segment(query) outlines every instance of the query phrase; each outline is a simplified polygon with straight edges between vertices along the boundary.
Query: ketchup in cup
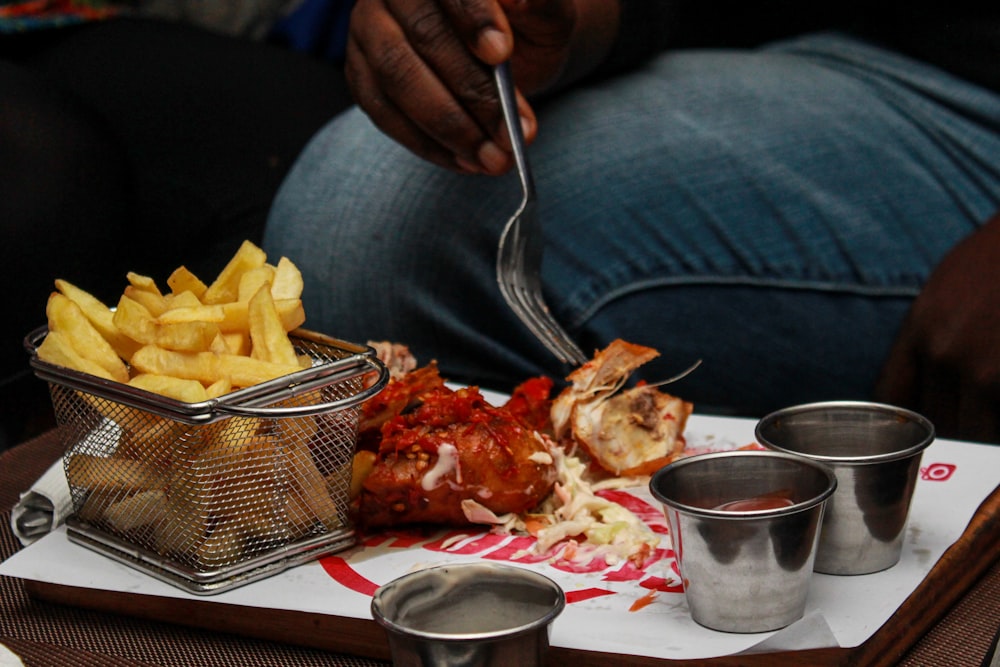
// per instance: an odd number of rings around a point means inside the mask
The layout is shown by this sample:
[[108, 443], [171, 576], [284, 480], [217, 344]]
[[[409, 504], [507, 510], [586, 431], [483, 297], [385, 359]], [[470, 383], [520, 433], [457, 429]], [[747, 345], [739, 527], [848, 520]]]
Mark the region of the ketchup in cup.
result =
[[770, 494], [766, 494], [748, 498], [729, 501], [716, 506], [713, 509], [721, 511], [738, 512], [756, 511], [778, 509], [791, 506], [795, 503], [790, 498], [790, 491], [783, 491]]

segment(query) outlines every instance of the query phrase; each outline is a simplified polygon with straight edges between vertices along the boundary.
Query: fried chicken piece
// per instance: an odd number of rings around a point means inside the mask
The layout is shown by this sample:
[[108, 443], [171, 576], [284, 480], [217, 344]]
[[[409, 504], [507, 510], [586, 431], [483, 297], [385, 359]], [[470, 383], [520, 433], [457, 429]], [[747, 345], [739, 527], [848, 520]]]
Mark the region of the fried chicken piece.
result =
[[568, 449], [577, 444], [604, 470], [615, 476], [649, 475], [673, 460], [685, 447], [683, 432], [688, 418], [693, 410], [693, 404], [666, 393], [651, 385], [641, 385], [622, 391], [622, 387], [635, 369], [659, 355], [655, 349], [618, 340], [596, 354], [593, 359], [571, 373], [567, 378], [571, 383], [552, 403], [552, 421], [556, 437]]
[[511, 415], [518, 419], [525, 425], [541, 433], [552, 434], [551, 406], [552, 402], [550, 396], [551, 390], [554, 385], [552, 378], [540, 376], [524, 381], [514, 389], [504, 407]]
[[362, 404], [359, 426], [358, 449], [377, 450], [381, 435], [381, 428], [386, 423], [403, 412], [412, 409], [419, 404], [423, 395], [433, 391], [445, 388], [445, 381], [440, 375], [436, 362], [432, 361], [425, 366], [411, 370], [390, 380], [381, 392]]
[[443, 387], [421, 395], [422, 402], [411, 411], [398, 415], [384, 425], [376, 464], [362, 485], [359, 506], [359, 523], [366, 528], [421, 523], [467, 526], [470, 522], [462, 507], [463, 500], [472, 500], [498, 515], [524, 512], [538, 505], [550, 493], [556, 478], [556, 468], [546, 440], [503, 408], [490, 406], [475, 386], [453, 391]]

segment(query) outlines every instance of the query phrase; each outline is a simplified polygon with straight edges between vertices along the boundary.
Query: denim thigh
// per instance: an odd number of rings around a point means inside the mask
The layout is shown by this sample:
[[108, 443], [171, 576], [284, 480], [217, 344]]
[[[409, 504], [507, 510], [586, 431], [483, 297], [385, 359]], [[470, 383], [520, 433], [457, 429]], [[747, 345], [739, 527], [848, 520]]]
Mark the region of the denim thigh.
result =
[[[809, 36], [751, 51], [690, 51], [665, 54], [626, 76], [581, 87], [539, 106], [540, 135], [531, 150], [546, 240], [543, 283], [554, 313], [588, 351], [619, 337], [656, 347], [663, 354], [643, 371], [653, 381], [702, 358], [700, 369], [673, 389], [706, 409], [754, 414], [800, 400], [867, 397], [899, 323], [928, 274], [946, 251], [1000, 207], [1000, 97], [909, 59], [839, 35]], [[495, 284], [495, 250], [500, 231], [519, 200], [517, 179], [452, 174], [426, 164], [385, 138], [355, 109], [317, 135], [285, 182], [272, 211], [265, 242], [270, 252], [286, 254], [302, 266], [307, 282], [306, 306], [312, 327], [357, 340], [384, 338], [408, 342], [423, 360], [437, 357], [446, 375], [503, 388], [533, 373], [566, 374], [505, 307]]]

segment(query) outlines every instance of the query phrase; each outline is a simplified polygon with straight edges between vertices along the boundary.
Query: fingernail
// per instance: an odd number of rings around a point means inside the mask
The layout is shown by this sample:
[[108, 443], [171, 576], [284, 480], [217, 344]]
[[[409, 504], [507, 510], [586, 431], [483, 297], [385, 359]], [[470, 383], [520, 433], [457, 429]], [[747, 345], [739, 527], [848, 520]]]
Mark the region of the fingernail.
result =
[[505, 33], [494, 28], [486, 28], [479, 34], [479, 47], [483, 56], [487, 61], [497, 63], [507, 58], [511, 48], [508, 37]]
[[534, 128], [534, 122], [529, 118], [525, 116], [521, 116], [520, 121], [522, 136], [527, 137], [531, 136]]
[[502, 150], [499, 146], [491, 141], [488, 141], [483, 143], [477, 153], [478, 160], [486, 170], [492, 172], [498, 172], [503, 170], [507, 166], [509, 159], [508, 154]]

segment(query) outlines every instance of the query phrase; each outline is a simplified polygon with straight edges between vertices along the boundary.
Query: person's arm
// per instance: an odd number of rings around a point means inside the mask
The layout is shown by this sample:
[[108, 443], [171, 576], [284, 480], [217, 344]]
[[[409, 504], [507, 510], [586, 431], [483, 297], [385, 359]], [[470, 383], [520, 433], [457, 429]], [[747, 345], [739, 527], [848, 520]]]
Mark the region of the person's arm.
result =
[[917, 410], [931, 420], [941, 436], [1000, 443], [1000, 211], [986, 223], [956, 246], [935, 269], [912, 306], [886, 362], [876, 389], [876, 399]]

